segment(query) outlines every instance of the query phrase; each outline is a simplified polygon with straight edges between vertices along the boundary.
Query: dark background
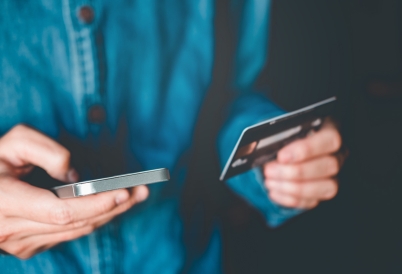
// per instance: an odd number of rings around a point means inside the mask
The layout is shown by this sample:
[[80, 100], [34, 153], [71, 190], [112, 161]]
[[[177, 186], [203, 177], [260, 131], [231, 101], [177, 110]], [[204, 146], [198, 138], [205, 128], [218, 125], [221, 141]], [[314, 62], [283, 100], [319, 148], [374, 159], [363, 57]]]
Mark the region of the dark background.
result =
[[209, 199], [220, 205], [220, 220], [223, 226], [223, 239], [224, 269], [230, 273], [402, 273], [402, 227], [401, 223], [402, 199], [402, 60], [401, 27], [402, 0], [352, 0], [348, 1], [296, 0], [275, 0], [273, 4], [268, 64], [261, 75], [257, 85], [263, 88], [270, 88], [269, 97], [278, 104], [288, 110], [296, 109], [336, 94], [340, 102], [336, 117], [340, 122], [344, 142], [351, 154], [340, 175], [340, 191], [336, 198], [331, 201], [323, 203], [317, 208], [301, 215], [276, 230], [268, 228], [259, 214], [223, 186], [214, 186], [219, 197]]

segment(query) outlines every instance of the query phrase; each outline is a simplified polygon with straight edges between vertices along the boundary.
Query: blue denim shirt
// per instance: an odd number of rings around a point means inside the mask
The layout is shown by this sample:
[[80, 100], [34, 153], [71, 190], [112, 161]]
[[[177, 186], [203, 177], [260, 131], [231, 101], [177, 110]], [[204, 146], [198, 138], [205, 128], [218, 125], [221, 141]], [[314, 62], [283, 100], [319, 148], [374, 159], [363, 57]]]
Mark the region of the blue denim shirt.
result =
[[[0, 137], [18, 123], [25, 123], [59, 141], [63, 132], [67, 132], [83, 146], [96, 150], [104, 144], [116, 144], [123, 146], [124, 173], [163, 167], [169, 168], [173, 177], [170, 182], [150, 186], [150, 198], [143, 204], [135, 207], [88, 236], [62, 244], [26, 260], [0, 255], [1, 273], [178, 273], [185, 263], [185, 248], [181, 236], [183, 228], [178, 209], [179, 199], [187, 166], [183, 159], [191, 146], [193, 131], [200, 107], [211, 80], [214, 51], [213, 30], [214, 4], [212, 0], [161, 1], [157, 0], [138, 1], [118, 0], [39, 0], [33, 1], [1, 0], [0, 8]], [[231, 106], [232, 114], [221, 133], [220, 146], [222, 161], [225, 161], [243, 127], [282, 112], [253, 89], [253, 84], [266, 60], [267, 37], [269, 18], [269, 0], [246, 0], [235, 6], [239, 14], [239, 42], [236, 49], [236, 74], [233, 91], [239, 95], [239, 100]], [[275, 226], [299, 212], [278, 207], [269, 200], [257, 170], [230, 180], [229, 185], [265, 215], [269, 224]], [[221, 273], [219, 228], [217, 229], [202, 257], [197, 259], [193, 267], [195, 273]], [[94, 123], [87, 115], [95, 105], [106, 113], [104, 123]], [[116, 133], [123, 119], [129, 132], [123, 142], [118, 138]], [[83, 6], [90, 6], [94, 12], [85, 15], [79, 12]], [[90, 178], [94, 176], [90, 170], [82, 176]]]

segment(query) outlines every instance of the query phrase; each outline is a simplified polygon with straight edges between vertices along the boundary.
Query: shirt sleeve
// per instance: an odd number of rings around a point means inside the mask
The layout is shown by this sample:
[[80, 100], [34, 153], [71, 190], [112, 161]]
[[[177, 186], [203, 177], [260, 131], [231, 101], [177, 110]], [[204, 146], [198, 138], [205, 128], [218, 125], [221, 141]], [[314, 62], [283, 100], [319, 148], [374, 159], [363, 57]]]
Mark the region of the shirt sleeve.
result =
[[[245, 94], [236, 99], [232, 106], [231, 113], [227, 122], [220, 134], [218, 147], [222, 167], [224, 166], [244, 128], [258, 122], [285, 113], [260, 94]], [[260, 168], [255, 168], [247, 172], [231, 178], [226, 181], [229, 187], [236, 193], [242, 197], [250, 204], [262, 213], [270, 227], [277, 227], [286, 221], [302, 212], [302, 210], [283, 207], [275, 203], [269, 199], [268, 192], [264, 185], [264, 179]]]
[[[235, 52], [235, 70], [231, 89], [235, 94], [235, 98], [228, 108], [228, 117], [224, 126], [220, 133], [218, 143], [219, 154], [222, 167], [224, 166], [244, 128], [266, 119], [272, 118], [285, 112], [271, 102], [265, 95], [267, 92], [263, 90], [259, 91], [255, 89], [255, 82], [267, 60], [269, 26], [270, 4], [270, 0], [248, 0], [238, 2], [238, 37], [237, 46]], [[302, 212], [298, 209], [286, 208], [279, 205], [270, 200], [264, 184], [263, 174], [258, 167], [247, 172], [229, 179], [226, 182], [230, 188], [263, 214], [268, 224], [272, 227], [277, 227], [289, 219]]]

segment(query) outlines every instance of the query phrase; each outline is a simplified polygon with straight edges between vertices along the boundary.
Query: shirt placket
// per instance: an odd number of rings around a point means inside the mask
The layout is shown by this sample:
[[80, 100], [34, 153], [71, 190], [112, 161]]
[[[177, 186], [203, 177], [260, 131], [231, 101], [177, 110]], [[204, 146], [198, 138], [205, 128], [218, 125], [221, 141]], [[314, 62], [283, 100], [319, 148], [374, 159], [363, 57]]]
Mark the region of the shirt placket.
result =
[[[100, 14], [100, 10], [99, 1], [83, 0], [63, 0], [63, 17], [66, 27], [69, 39], [69, 49], [72, 93], [78, 114], [76, 123], [79, 128], [79, 132], [82, 137], [99, 132], [106, 119], [103, 84], [104, 79], [104, 60], [99, 59], [104, 55], [99, 51], [103, 51], [102, 38], [97, 26], [98, 19], [96, 13]], [[115, 273], [116, 256], [118, 257], [118, 251], [113, 248], [117, 243], [112, 239], [113, 227], [108, 225], [88, 235], [89, 262], [91, 269], [91, 273]]]
[[69, 49], [72, 93], [76, 104], [76, 109], [80, 135], [83, 136], [87, 135], [89, 131], [96, 131], [97, 127], [103, 124], [106, 119], [106, 113], [102, 93], [101, 74], [99, 60], [99, 48], [98, 44], [103, 41], [98, 38], [97, 31], [97, 10], [99, 14], [99, 8], [94, 1], [88, 0], [63, 0], [63, 15], [69, 39]]

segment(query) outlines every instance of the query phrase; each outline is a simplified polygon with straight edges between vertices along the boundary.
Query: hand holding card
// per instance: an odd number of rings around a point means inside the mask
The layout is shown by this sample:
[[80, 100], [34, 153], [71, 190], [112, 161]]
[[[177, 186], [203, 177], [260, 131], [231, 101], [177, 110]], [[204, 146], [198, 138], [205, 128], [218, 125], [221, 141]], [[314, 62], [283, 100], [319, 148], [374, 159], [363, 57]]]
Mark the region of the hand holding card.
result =
[[278, 151], [285, 146], [298, 139], [305, 137], [310, 131], [319, 129], [323, 122], [323, 117], [329, 114], [329, 110], [336, 100], [335, 96], [325, 100], [309, 106], [262, 122], [246, 128], [241, 135], [230, 157], [227, 162], [225, 167], [220, 176], [220, 180], [224, 180], [237, 175], [276, 159]]
[[147, 188], [141, 185], [130, 189], [120, 189], [72, 199], [60, 199], [48, 190], [34, 186], [25, 182], [22, 178], [31, 172], [34, 166], [40, 166], [45, 174], [49, 174], [53, 177], [65, 182], [71, 182], [76, 180], [77, 176], [71, 176], [70, 155], [69, 151], [58, 143], [47, 136], [33, 129], [23, 125], [18, 125], [0, 138], [0, 198], [1, 202], [0, 218], [3, 229], [0, 234], [0, 249], [21, 259], [26, 259], [40, 252], [48, 249], [62, 242], [72, 240], [88, 234], [147, 198], [149, 192]]
[[265, 183], [271, 201], [286, 207], [309, 209], [317, 206], [319, 202], [333, 198], [338, 190], [338, 185], [335, 177], [338, 173], [346, 155], [340, 152], [342, 140], [340, 135], [333, 122], [323, 117], [329, 116], [329, 110], [337, 99], [333, 97], [302, 109], [259, 123], [245, 129], [239, 139], [221, 175], [221, 181], [247, 171], [255, 167], [260, 167], [264, 175]]
[[309, 209], [317, 206], [319, 202], [331, 199], [335, 196], [338, 190], [338, 186], [336, 177], [346, 156], [340, 149], [342, 141], [338, 131], [330, 119], [326, 119], [323, 124], [320, 130], [309, 135], [286, 146], [278, 152], [277, 160], [265, 164], [262, 169], [265, 179], [265, 185], [269, 192], [268, 193], [271, 200], [283, 206], [295, 208], [300, 208]]

